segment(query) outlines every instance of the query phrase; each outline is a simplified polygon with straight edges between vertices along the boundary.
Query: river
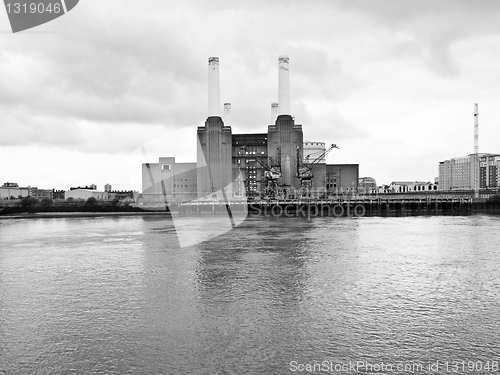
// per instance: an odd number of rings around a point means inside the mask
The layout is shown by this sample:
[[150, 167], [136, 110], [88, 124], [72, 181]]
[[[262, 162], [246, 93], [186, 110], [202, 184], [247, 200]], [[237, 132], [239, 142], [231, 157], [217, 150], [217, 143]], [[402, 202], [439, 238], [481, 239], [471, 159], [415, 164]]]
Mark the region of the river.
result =
[[320, 373], [380, 372], [385, 373], [411, 373], [409, 365], [420, 364], [424, 367], [412, 373], [431, 373], [438, 364], [440, 374], [459, 367], [458, 373], [485, 373], [484, 366], [498, 366], [500, 359], [500, 217], [484, 215], [463, 216], [320, 218], [249, 218], [238, 227], [208, 241], [181, 248], [175, 234], [176, 228], [170, 220], [157, 216], [20, 219], [0, 220], [0, 374], [281, 374], [306, 373], [307, 369]]

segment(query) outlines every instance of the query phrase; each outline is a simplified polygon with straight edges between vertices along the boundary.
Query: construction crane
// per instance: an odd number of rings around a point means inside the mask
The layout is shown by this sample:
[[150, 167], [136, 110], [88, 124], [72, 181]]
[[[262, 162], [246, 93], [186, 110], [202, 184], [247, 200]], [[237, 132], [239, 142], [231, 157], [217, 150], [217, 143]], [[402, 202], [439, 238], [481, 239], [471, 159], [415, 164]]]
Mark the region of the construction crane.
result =
[[297, 178], [299, 178], [301, 182], [301, 187], [299, 192], [299, 196], [304, 197], [310, 197], [311, 192], [312, 188], [312, 180], [314, 177], [314, 173], [313, 166], [318, 163], [325, 158], [328, 153], [335, 148], [339, 149], [338, 148], [337, 144], [333, 144], [318, 156], [311, 162], [308, 161], [311, 155], [307, 155], [304, 159], [304, 163], [300, 166], [300, 149], [297, 145]]
[[[275, 181], [279, 179], [281, 176], [281, 172], [279, 167], [274, 166], [270, 166], [262, 162], [256, 158], [257, 162], [264, 168], [264, 176], [266, 180], [271, 180]], [[269, 158], [269, 159], [273, 160], [270, 158]]]
[[264, 198], [272, 199], [277, 198], [282, 198], [286, 193], [286, 187], [279, 184], [278, 181], [282, 176], [281, 169], [281, 165], [280, 148], [278, 147], [276, 160], [269, 156], [268, 159], [268, 164], [261, 162], [257, 157], [256, 159], [259, 164], [263, 167], [264, 173], [265, 182], [264, 193]]

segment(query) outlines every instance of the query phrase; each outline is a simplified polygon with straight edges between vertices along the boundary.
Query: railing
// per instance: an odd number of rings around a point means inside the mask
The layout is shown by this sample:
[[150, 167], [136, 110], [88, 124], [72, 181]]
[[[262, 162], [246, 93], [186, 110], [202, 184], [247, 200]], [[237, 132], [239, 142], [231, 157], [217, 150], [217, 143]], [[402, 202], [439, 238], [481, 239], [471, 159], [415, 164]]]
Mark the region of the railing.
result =
[[[362, 194], [342, 194], [319, 197], [303, 198], [305, 197], [290, 199], [256, 199], [252, 200], [238, 199], [232, 199], [227, 201], [229, 205], [252, 204], [300, 204], [317, 203], [321, 202], [325, 203], [351, 202], [355, 201], [360, 202], [380, 201], [389, 202], [414, 201], [471, 201], [475, 200], [473, 191], [424, 191], [420, 192], [390, 193]], [[225, 204], [226, 202], [222, 200], [197, 200], [179, 203], [182, 205], [202, 205]], [[479, 201], [483, 201], [495, 195], [499, 195], [499, 191], [490, 189], [479, 194]]]

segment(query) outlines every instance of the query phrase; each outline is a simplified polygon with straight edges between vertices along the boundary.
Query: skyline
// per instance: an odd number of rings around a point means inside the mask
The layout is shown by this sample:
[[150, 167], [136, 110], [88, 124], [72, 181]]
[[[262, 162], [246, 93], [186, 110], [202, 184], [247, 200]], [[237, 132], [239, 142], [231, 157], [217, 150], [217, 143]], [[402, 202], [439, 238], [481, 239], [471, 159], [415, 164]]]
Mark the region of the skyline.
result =
[[[114, 188], [141, 190], [130, 178], [129, 156], [145, 142], [173, 132], [192, 139], [170, 146], [161, 154], [149, 154], [149, 163], [161, 156], [174, 156], [180, 161], [196, 161], [196, 128], [204, 123], [208, 110], [208, 56], [220, 57], [221, 103], [230, 102], [233, 132], [265, 132], [270, 121], [271, 103], [278, 100], [278, 55], [289, 55], [290, 61], [291, 110], [297, 124], [303, 124], [304, 140], [338, 144], [340, 148], [326, 158], [328, 163], [356, 163], [360, 165], [360, 176], [374, 177], [379, 185], [398, 180], [435, 180], [440, 161], [473, 153], [473, 104], [479, 102], [479, 152], [500, 152], [498, 144], [500, 112], [494, 104], [500, 93], [499, 51], [500, 27], [496, 22], [500, 13], [500, 4], [490, 1], [395, 2], [321, 1], [306, 5], [298, 1], [266, 3], [259, 1], [252, 3], [215, 1], [204, 3], [145, 1], [125, 6], [117, 0], [99, 3], [95, 0], [87, 0], [65, 16], [35, 29], [40, 32], [0, 33], [0, 179], [25, 185], [61, 189], [94, 183], [100, 188], [109, 182]], [[6, 13], [0, 12], [0, 30], [10, 29]], [[136, 172], [139, 179], [141, 167], [138, 163]]]

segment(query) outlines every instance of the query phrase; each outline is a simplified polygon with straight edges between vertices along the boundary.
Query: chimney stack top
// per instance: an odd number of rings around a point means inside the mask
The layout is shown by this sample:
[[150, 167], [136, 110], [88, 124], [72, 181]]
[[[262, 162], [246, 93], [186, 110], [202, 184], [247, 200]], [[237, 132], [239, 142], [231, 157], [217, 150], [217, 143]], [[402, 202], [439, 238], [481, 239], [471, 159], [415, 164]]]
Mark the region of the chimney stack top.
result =
[[209, 117], [213, 116], [220, 117], [220, 92], [219, 69], [219, 57], [209, 57], [208, 73], [209, 77], [209, 91], [208, 95], [209, 109], [208, 113]]
[[278, 115], [291, 115], [290, 102], [290, 88], [289, 65], [289, 59], [287, 55], [280, 55], [278, 61], [279, 70], [278, 83]]
[[280, 56], [279, 57], [279, 63], [287, 63], [289, 62], [289, 58], [288, 55], [282, 55]]

